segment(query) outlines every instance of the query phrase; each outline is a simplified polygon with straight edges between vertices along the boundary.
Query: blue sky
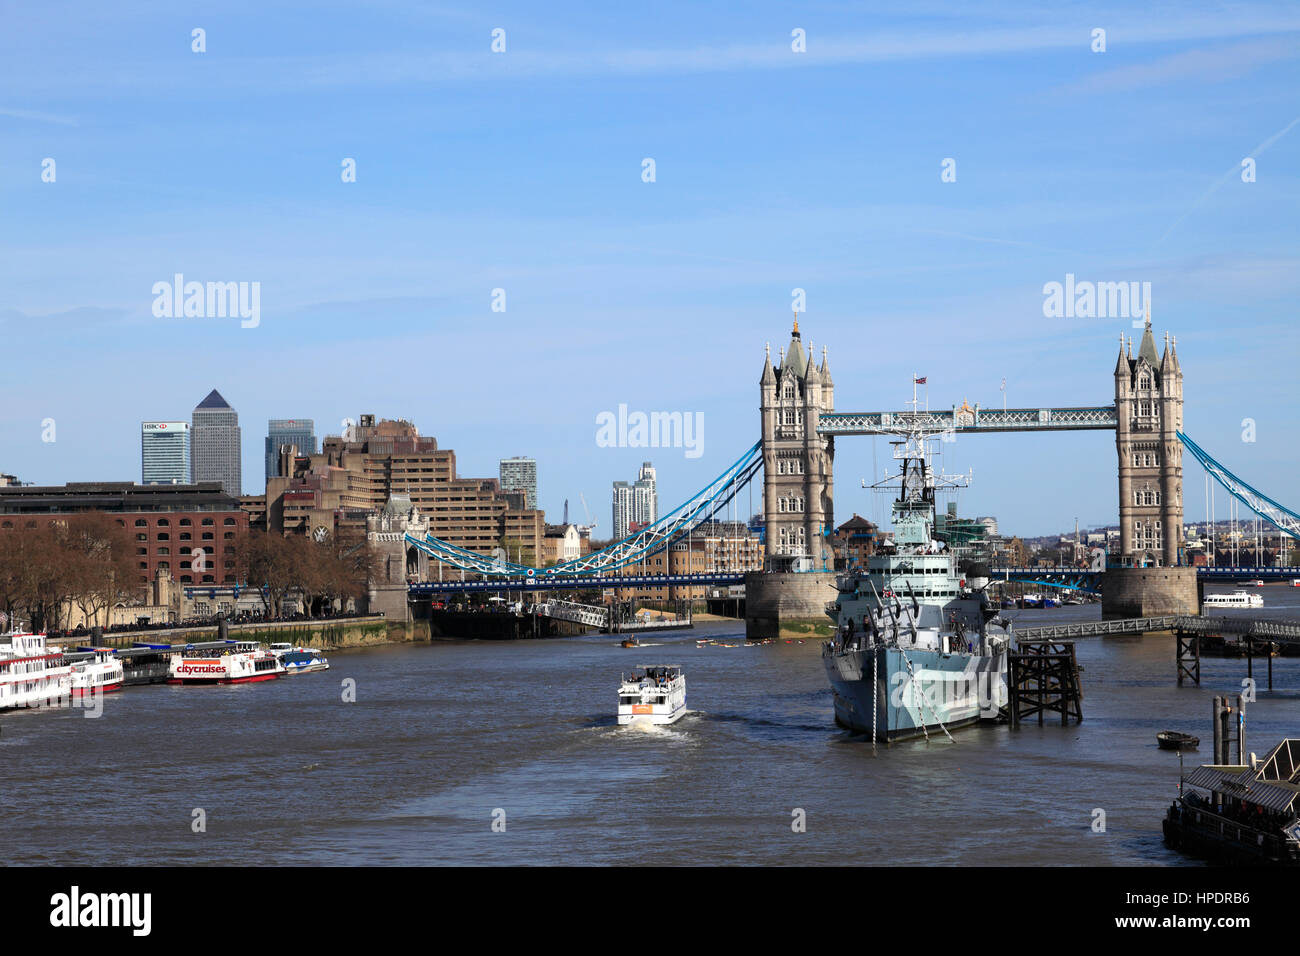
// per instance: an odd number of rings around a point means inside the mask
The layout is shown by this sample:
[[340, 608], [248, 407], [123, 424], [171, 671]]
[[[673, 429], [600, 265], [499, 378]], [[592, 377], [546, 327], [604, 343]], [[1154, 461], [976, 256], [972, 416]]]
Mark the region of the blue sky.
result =
[[[36, 483], [139, 478], [139, 421], [183, 417], [215, 386], [241, 414], [245, 493], [261, 491], [266, 419], [313, 416], [320, 436], [362, 412], [408, 418], [456, 452], [462, 475], [494, 475], [499, 457], [536, 456], [542, 504], [552, 521], [582, 492], [607, 531], [611, 480], [632, 480], [643, 458], [658, 466], [663, 509], [689, 496], [755, 441], [762, 348], [788, 342], [792, 288], [805, 289], [804, 342], [829, 346], [839, 411], [901, 407], [913, 374], [928, 375], [930, 403], [1000, 405], [1003, 376], [1011, 406], [1108, 404], [1122, 318], [1045, 319], [1042, 286], [1071, 274], [1094, 281], [1150, 281], [1155, 331], [1175, 333], [1186, 380], [1186, 429], [1205, 449], [1267, 493], [1295, 507], [1297, 302], [1300, 285], [1300, 10], [1295, 4], [655, 4], [303, 4], [134, 2], [126, 9], [86, 3], [6, 5], [0, 18], [0, 327], [5, 357], [0, 470]], [[998, 516], [1005, 532], [1029, 534], [1117, 521], [1113, 435], [974, 436], [945, 447], [947, 468], [976, 474], [961, 511]], [[261, 325], [216, 318], [154, 318], [152, 287], [180, 272], [189, 280], [261, 282]], [[704, 413], [704, 451], [597, 447], [596, 415], [619, 407]], [[838, 442], [836, 520], [875, 511], [858, 484], [887, 453], [882, 441]], [[1188, 461], [1186, 516], [1203, 515], [1201, 471]], [[342, 159], [356, 159], [357, 182], [340, 182]], [[506, 53], [490, 52], [492, 29], [506, 30]], [[190, 52], [193, 28], [206, 30], [206, 53]], [[941, 161], [956, 159], [957, 182], [941, 182]], [[1242, 158], [1256, 159], [1256, 182], [1241, 182]], [[506, 312], [490, 311], [492, 289], [506, 289]], [[793, 29], [806, 31], [807, 53], [791, 52]], [[1257, 442], [1242, 442], [1242, 419], [1256, 420]], [[56, 182], [40, 181], [44, 158], [56, 160]], [[1106, 52], [1092, 52], [1092, 29], [1106, 30]], [[643, 158], [656, 160], [656, 182], [642, 182]], [[41, 441], [45, 418], [56, 420], [56, 441]]]

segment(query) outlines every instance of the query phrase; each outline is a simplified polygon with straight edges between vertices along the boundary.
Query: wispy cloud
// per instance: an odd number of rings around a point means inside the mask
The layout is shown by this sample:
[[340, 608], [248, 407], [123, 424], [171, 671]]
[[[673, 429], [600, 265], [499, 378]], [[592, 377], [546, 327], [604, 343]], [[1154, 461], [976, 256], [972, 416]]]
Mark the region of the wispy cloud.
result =
[[1163, 57], [1148, 63], [1126, 66], [1102, 72], [1063, 87], [1064, 92], [1102, 93], [1121, 92], [1176, 82], [1218, 82], [1236, 78], [1274, 61], [1300, 57], [1300, 43], [1293, 37], [1252, 40], [1217, 49], [1197, 49]]
[[12, 109], [0, 107], [0, 117], [7, 117], [16, 119], [60, 125], [78, 126], [77, 118], [37, 111]]
[[[1156, 246], [1161, 243], [1187, 218], [1225, 184], [1241, 175], [1242, 167], [1238, 164], [1231, 167], [1185, 210], [1165, 231], [1156, 241]], [[1300, 122], [1299, 116], [1284, 127], [1266, 139], [1245, 156], [1256, 158], [1275, 143]]]
[[[246, 57], [226, 60], [220, 73], [177, 67], [176, 62], [97, 61], [92, 69], [78, 61], [63, 62], [38, 72], [14, 70], [0, 76], [9, 90], [77, 90], [86, 94], [150, 88], [292, 90], [444, 85], [498, 79], [693, 74], [834, 67], [844, 65], [1037, 53], [1073, 49], [1087, 51], [1093, 22], [1105, 22], [1112, 44], [1129, 46], [1228, 39], [1300, 32], [1300, 11], [1242, 8], [1230, 16], [1211, 14], [1148, 17], [1124, 11], [1091, 13], [1088, 20], [1063, 25], [1059, 19], [1028, 26], [991, 27], [974, 15], [911, 28], [864, 32], [820, 30], [809, 24], [806, 53], [792, 53], [789, 31], [736, 43], [654, 48], [618, 46], [605, 36], [570, 35], [559, 46], [522, 30], [511, 33], [508, 53], [491, 54], [486, 34], [479, 49], [412, 49]], [[1084, 82], [1085, 88], [1124, 88], [1206, 71], [1240, 70], [1247, 55], [1280, 57], [1296, 47], [1281, 38], [1220, 51], [1180, 54], [1150, 65], [1110, 71]]]

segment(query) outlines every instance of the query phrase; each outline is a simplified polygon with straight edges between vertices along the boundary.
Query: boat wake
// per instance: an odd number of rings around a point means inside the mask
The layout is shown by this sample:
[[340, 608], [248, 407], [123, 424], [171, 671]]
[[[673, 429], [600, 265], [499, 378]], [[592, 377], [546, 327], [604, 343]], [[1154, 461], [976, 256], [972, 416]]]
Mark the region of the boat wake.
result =
[[650, 719], [635, 719], [628, 724], [616, 725], [615, 730], [620, 737], [656, 737], [666, 739], [688, 739], [689, 735], [680, 729], [683, 722], [694, 716], [696, 712], [687, 710], [677, 721], [670, 725], [653, 723]]

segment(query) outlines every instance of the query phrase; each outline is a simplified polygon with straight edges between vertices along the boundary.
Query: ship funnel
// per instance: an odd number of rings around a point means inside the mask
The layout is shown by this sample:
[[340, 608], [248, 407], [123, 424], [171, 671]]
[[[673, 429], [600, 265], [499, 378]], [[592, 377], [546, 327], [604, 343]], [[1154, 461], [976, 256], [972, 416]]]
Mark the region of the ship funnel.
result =
[[989, 584], [991, 573], [989, 566], [981, 561], [970, 562], [964, 573], [969, 586], [974, 590], [982, 590]]

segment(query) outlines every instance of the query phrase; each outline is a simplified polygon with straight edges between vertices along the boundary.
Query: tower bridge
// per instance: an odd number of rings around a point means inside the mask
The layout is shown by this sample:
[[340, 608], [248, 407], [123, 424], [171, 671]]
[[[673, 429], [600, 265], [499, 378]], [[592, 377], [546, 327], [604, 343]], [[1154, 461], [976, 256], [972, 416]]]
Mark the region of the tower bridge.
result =
[[[819, 365], [803, 344], [796, 317], [789, 344], [779, 350], [775, 364], [768, 346], [760, 379], [760, 439], [699, 492], [649, 526], [597, 552], [544, 569], [498, 560], [432, 537], [425, 527], [387, 524], [371, 535], [372, 543], [388, 552], [385, 589], [413, 599], [447, 591], [509, 588], [529, 591], [649, 582], [668, 584], [716, 584], [721, 573], [732, 583], [737, 571], [665, 577], [614, 574], [668, 548], [720, 513], [761, 471], [767, 569], [745, 574], [749, 636], [772, 636], [788, 623], [827, 623], [823, 608], [835, 568], [828, 537], [834, 528], [833, 465], [836, 439], [863, 435], [958, 434], [1107, 430], [1116, 432], [1120, 549], [1109, 569], [1059, 569], [1073, 587], [1102, 591], [1107, 617], [1197, 613], [1199, 608], [1196, 569], [1183, 566], [1180, 548], [1183, 523], [1182, 453], [1185, 446], [1229, 493], [1288, 535], [1300, 538], [1300, 516], [1259, 492], [1220, 465], [1183, 433], [1183, 376], [1174, 339], [1166, 332], [1162, 354], [1157, 350], [1149, 315], [1135, 353], [1132, 340], [1122, 336], [1113, 375], [1114, 402], [1108, 405], [998, 409], [963, 404], [949, 409], [858, 412], [835, 411], [835, 388], [825, 347]], [[463, 581], [427, 581], [430, 562], [460, 570]], [[1014, 569], [1023, 581], [1032, 570], [1042, 577], [1043, 569]]]

